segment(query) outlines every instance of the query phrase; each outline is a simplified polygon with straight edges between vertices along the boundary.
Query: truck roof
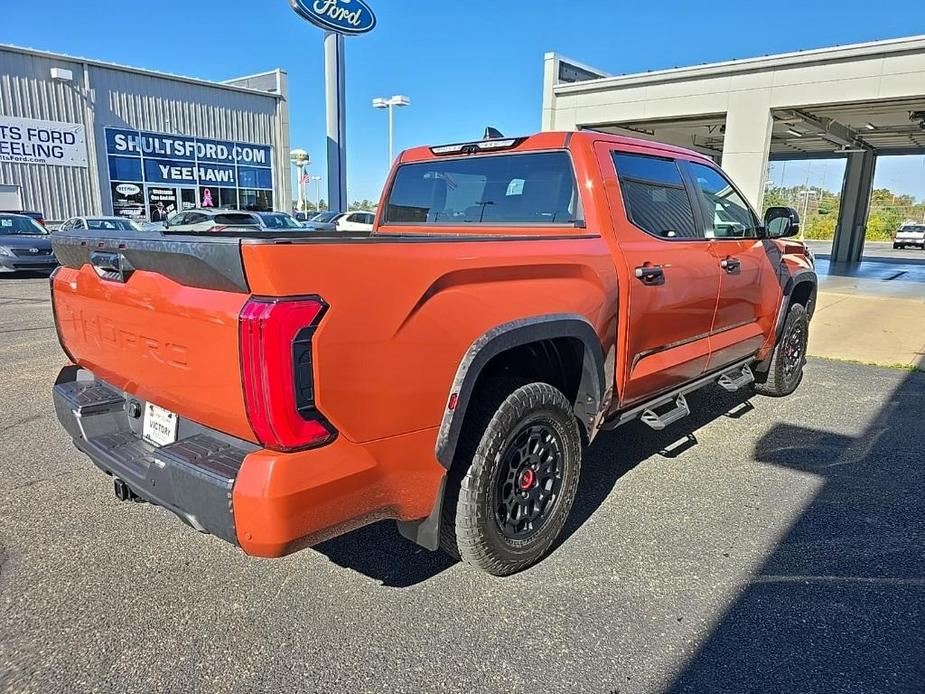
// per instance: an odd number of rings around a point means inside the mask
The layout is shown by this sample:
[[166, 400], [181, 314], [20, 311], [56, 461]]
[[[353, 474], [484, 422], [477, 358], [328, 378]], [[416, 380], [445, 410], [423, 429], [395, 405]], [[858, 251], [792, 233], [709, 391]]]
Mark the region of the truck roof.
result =
[[[496, 151], [501, 152], [515, 149], [519, 152], [535, 150], [564, 149], [577, 140], [594, 141], [605, 141], [620, 145], [643, 148], [674, 155], [678, 154], [711, 162], [709, 157], [693, 150], [661, 142], [640, 138], [600, 132], [592, 130], [579, 131], [549, 131], [523, 136], [496, 138], [496, 142], [517, 141], [506, 147], [499, 147]], [[449, 150], [457, 146], [461, 148], [467, 145], [476, 145], [493, 141], [489, 140], [470, 140], [472, 141], [446, 144], [418, 146], [401, 152], [399, 161], [403, 163], [428, 160], [441, 156], [433, 151], [437, 149]], [[443, 155], [453, 154], [453, 151], [444, 151]], [[484, 153], [492, 153], [488, 150]]]

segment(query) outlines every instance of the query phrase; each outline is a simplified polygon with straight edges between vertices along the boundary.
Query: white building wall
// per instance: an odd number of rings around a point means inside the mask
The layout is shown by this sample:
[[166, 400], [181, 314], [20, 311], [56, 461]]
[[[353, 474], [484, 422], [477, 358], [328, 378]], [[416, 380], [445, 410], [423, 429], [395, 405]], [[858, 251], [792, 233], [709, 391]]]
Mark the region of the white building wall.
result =
[[[567, 84], [544, 84], [543, 130], [569, 130], [630, 122], [717, 115], [726, 117], [726, 130], [722, 164], [756, 207], [761, 201], [770, 139], [771, 111], [780, 109], [925, 96], [925, 36], [900, 39], [632, 75], [612, 77]], [[544, 81], [548, 83], [554, 75], [550, 68], [554, 58], [547, 55], [544, 65]]]

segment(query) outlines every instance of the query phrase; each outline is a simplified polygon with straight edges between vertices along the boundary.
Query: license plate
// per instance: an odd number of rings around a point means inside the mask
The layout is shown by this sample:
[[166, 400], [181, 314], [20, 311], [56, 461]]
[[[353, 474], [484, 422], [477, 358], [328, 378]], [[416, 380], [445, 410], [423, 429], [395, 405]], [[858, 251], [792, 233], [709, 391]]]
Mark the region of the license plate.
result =
[[178, 418], [176, 414], [151, 403], [146, 403], [143, 425], [143, 439], [156, 446], [164, 446], [175, 442], [177, 438], [177, 428]]

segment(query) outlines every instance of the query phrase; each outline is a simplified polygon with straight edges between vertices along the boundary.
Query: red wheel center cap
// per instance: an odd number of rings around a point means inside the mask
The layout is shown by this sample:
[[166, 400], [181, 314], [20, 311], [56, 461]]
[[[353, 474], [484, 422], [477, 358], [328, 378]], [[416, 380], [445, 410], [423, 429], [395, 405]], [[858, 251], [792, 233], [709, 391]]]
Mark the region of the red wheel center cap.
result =
[[535, 474], [533, 470], [528, 468], [523, 470], [520, 476], [519, 484], [522, 490], [526, 490], [532, 487], [535, 481]]

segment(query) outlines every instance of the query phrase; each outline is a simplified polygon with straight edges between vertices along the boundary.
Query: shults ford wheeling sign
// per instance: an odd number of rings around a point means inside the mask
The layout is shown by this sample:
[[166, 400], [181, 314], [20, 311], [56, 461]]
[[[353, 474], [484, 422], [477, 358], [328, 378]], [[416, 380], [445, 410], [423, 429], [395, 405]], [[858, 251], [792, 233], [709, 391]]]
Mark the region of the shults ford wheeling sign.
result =
[[87, 151], [84, 126], [79, 124], [63, 122], [8, 117], [0, 115], [0, 162], [81, 167], [87, 167]]
[[343, 34], [361, 34], [372, 30], [376, 24], [376, 16], [364, 0], [289, 0], [291, 5], [295, 12], [308, 21], [326, 30]]

